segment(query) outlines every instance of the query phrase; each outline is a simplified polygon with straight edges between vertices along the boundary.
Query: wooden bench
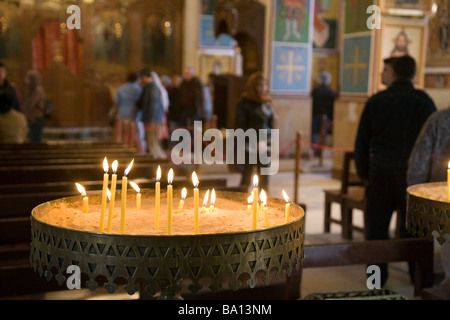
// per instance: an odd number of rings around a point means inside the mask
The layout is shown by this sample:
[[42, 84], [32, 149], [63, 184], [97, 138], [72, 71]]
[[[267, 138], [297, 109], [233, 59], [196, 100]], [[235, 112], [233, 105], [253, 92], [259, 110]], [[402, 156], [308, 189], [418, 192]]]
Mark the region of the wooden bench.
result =
[[378, 240], [332, 244], [306, 245], [304, 250], [305, 258], [303, 268], [328, 267], [335, 266], [356, 265], [360, 264], [365, 265], [405, 261], [411, 261], [415, 262], [414, 296], [420, 296], [423, 289], [431, 287], [433, 283], [433, 269], [434, 255], [433, 242], [422, 239], [411, 238], [409, 239], [400, 239]]

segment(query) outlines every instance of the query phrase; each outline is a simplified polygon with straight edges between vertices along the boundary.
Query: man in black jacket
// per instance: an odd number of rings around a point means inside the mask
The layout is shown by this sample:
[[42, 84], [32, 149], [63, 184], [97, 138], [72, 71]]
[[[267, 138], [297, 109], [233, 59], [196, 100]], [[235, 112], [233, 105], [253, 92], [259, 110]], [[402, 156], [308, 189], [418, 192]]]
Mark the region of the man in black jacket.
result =
[[[387, 89], [376, 94], [367, 101], [360, 120], [355, 145], [355, 158], [358, 175], [366, 184], [367, 209], [366, 234], [366, 240], [389, 239], [389, 223], [394, 210], [401, 217], [400, 221], [405, 222], [406, 214], [406, 190], [407, 186], [406, 177], [408, 165], [408, 160], [417, 137], [423, 125], [428, 118], [436, 109], [434, 102], [425, 92], [414, 88], [413, 81], [416, 71], [416, 62], [411, 56], [395, 57], [390, 61], [394, 72], [393, 79]], [[388, 276], [387, 264], [379, 265], [381, 273], [381, 284], [384, 285]], [[400, 226], [400, 237], [410, 237], [403, 222]], [[410, 263], [410, 275], [413, 276], [414, 270]]]
[[2, 62], [0, 60], [0, 92], [4, 92], [10, 96], [12, 101], [12, 106], [14, 110], [20, 111], [20, 104], [18, 99], [17, 96], [15, 88], [11, 86], [11, 85], [7, 79], [7, 69], [6, 65]]

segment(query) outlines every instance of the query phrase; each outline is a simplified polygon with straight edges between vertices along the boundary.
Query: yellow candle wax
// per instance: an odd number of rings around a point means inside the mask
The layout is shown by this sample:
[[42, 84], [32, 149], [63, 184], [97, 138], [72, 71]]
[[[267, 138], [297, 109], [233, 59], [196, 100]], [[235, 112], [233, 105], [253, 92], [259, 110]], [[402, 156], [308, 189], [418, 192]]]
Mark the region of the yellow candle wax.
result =
[[194, 188], [194, 233], [197, 234], [199, 233], [199, 191], [198, 187], [199, 183], [197, 176], [195, 172], [193, 172], [192, 177]]
[[83, 213], [88, 213], [88, 197], [87, 197], [85, 189], [80, 184], [76, 183], [75, 183], [78, 190], [81, 194], [83, 196], [82, 205], [82, 209]]
[[448, 201], [450, 201], [450, 161], [448, 165], [447, 176], [447, 189]]
[[126, 169], [125, 168], [124, 174], [122, 178], [122, 184], [121, 213], [121, 218], [120, 233], [124, 234], [125, 228], [125, 223], [127, 195], [127, 187], [128, 183], [127, 176], [129, 173], [133, 165], [134, 161], [134, 158]]
[[211, 195], [210, 207], [209, 209], [210, 213], [213, 213], [214, 212], [215, 196], [215, 191], [213, 187]]
[[247, 213], [249, 215], [251, 215], [252, 211], [253, 195], [252, 193], [248, 198]]
[[133, 181], [129, 181], [130, 184], [137, 193], [136, 194], [136, 210], [140, 210], [141, 208], [141, 195], [139, 186], [134, 182]]
[[106, 207], [107, 190], [109, 177], [108, 171], [109, 169], [108, 164], [106, 156], [103, 162], [104, 175], [103, 176], [102, 202], [101, 203], [101, 210], [100, 219], [99, 232], [103, 233], [104, 227], [104, 219]]
[[178, 208], [177, 212], [180, 213], [183, 211], [184, 202], [187, 195], [187, 189], [185, 188], [182, 189], [182, 194]]
[[264, 216], [265, 226], [266, 228], [269, 227], [268, 213], [267, 202], [267, 196], [264, 190], [262, 190], [260, 194], [260, 198], [262, 203], [261, 204], [262, 211]]
[[168, 219], [168, 235], [171, 235], [172, 233], [172, 208], [173, 188], [172, 184], [173, 178], [173, 169], [170, 169], [168, 176], [167, 196], [167, 200], [168, 216], [167, 221]]
[[112, 165], [112, 170], [113, 172], [111, 176], [111, 195], [109, 207], [108, 219], [107, 232], [111, 234], [112, 222], [113, 214], [115, 202], [115, 198], [117, 179], [117, 173], [116, 175], [118, 164], [117, 160], [115, 160]]
[[258, 179], [257, 175], [255, 175], [253, 181], [254, 188], [253, 189], [253, 196], [252, 215], [252, 225], [254, 231], [257, 227], [257, 211], [258, 193]]
[[285, 223], [288, 223], [290, 218], [289, 219], [290, 213], [290, 205], [289, 198], [285, 191], [283, 190], [282, 189], [283, 195], [284, 197], [286, 202], [285, 209]]
[[158, 166], [156, 178], [155, 189], [155, 229], [159, 229], [159, 225], [160, 207], [160, 184], [161, 174], [161, 170], [160, 166]]
[[209, 190], [207, 190], [206, 194], [205, 194], [202, 207], [201, 212], [201, 213], [205, 213], [206, 211], [207, 202], [209, 197]]

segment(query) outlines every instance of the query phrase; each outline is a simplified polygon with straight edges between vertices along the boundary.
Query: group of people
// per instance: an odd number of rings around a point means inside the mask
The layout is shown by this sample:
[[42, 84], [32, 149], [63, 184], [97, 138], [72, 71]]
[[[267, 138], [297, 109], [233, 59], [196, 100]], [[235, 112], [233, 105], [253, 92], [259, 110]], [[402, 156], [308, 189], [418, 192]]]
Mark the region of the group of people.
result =
[[47, 99], [41, 81], [39, 73], [33, 70], [28, 71], [25, 78], [26, 91], [21, 102], [17, 95], [16, 90], [10, 83], [7, 78], [7, 68], [5, 64], [0, 61], [0, 143], [8, 143], [41, 142], [43, 129], [46, 121], [45, 106]]
[[114, 101], [117, 108], [117, 121], [122, 128], [130, 123], [135, 131], [136, 142], [142, 153], [148, 153], [156, 159], [166, 159], [167, 156], [162, 142], [168, 138], [169, 132], [179, 127], [191, 127], [196, 120], [209, 121], [212, 115], [212, 107], [209, 90], [195, 74], [192, 66], [185, 66], [182, 76], [176, 75], [171, 78], [167, 75], [160, 76], [155, 72], [146, 67], [138, 73], [134, 73], [129, 75], [126, 83], [119, 87]]

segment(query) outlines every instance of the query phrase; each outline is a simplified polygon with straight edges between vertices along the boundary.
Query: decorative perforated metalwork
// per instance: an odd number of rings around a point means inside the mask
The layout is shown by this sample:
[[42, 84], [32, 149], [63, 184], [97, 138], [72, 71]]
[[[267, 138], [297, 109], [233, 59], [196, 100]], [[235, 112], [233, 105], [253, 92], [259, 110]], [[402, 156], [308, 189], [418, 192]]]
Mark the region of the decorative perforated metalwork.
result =
[[[277, 270], [275, 277], [279, 279], [285, 274], [290, 275], [294, 268], [298, 270], [302, 265], [304, 254], [304, 211], [297, 205], [293, 204], [290, 209], [299, 214], [300, 218], [287, 224], [266, 229], [244, 232], [204, 235], [168, 236], [151, 236], [106, 234], [80, 231], [53, 226], [39, 221], [35, 216], [36, 210], [43, 210], [51, 203], [44, 203], [34, 209], [31, 218], [32, 240], [30, 260], [35, 271], [49, 280], [54, 277], [60, 286], [66, 282], [66, 271], [69, 265], [78, 265], [83, 273], [89, 277], [85, 284], [92, 291], [101, 285], [99, 279], [106, 279], [103, 286], [112, 294], [117, 288], [117, 281], [122, 280], [126, 281], [125, 290], [132, 295], [141, 285], [151, 296], [161, 291], [161, 298], [179, 298], [182, 280], [187, 279], [193, 281], [188, 290], [195, 293], [201, 289], [200, 280], [206, 278], [213, 279], [209, 289], [214, 292], [222, 288], [221, 278], [225, 275], [230, 276], [229, 286], [233, 291], [243, 286], [239, 278], [243, 274], [249, 274], [248, 286], [254, 287], [257, 281], [256, 272], [265, 270], [264, 283], [269, 284], [274, 277], [270, 271]], [[283, 206], [284, 201], [277, 199], [270, 200]], [[229, 198], [236, 197], [236, 193], [229, 193]], [[249, 195], [239, 194], [244, 200]], [[71, 201], [71, 197], [64, 200]]]
[[446, 182], [436, 182], [434, 183], [421, 184], [408, 188], [407, 203], [407, 212], [406, 227], [413, 235], [431, 240], [434, 238], [433, 231], [438, 232], [437, 241], [442, 245], [446, 240], [444, 236], [450, 233], [450, 202], [440, 201], [414, 195], [413, 192], [416, 188], [421, 188], [434, 187], [445, 185], [446, 187]]

